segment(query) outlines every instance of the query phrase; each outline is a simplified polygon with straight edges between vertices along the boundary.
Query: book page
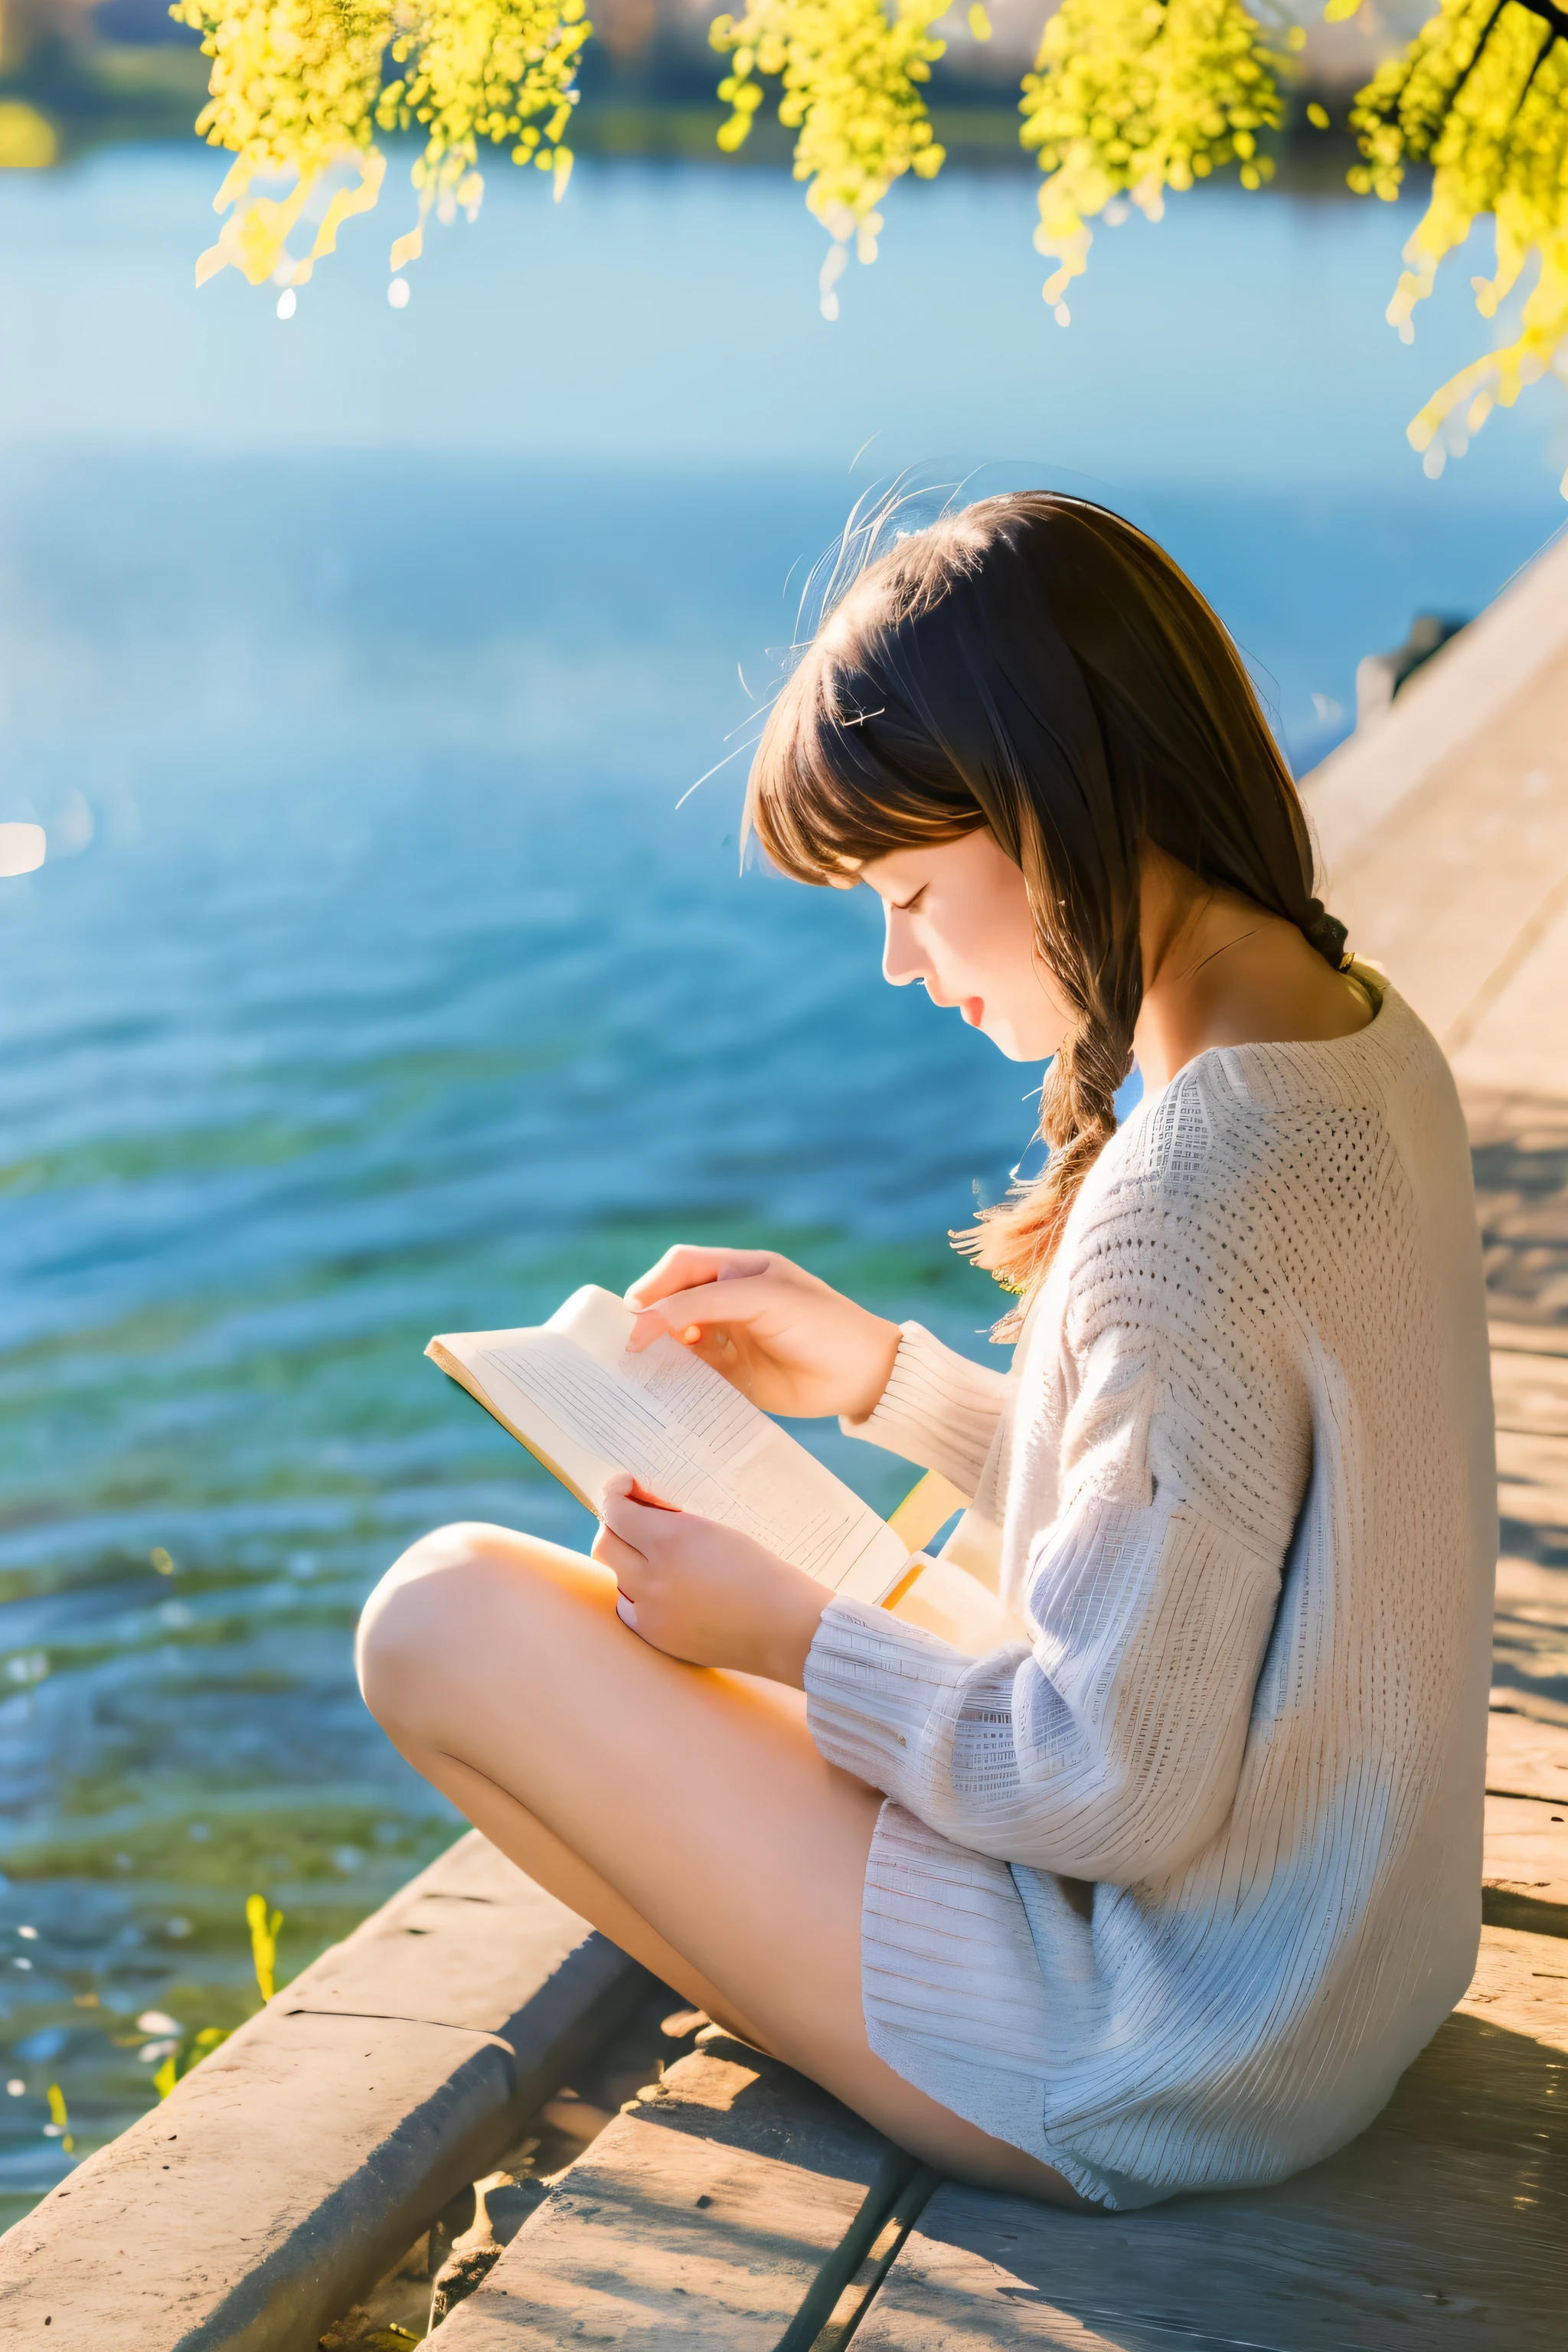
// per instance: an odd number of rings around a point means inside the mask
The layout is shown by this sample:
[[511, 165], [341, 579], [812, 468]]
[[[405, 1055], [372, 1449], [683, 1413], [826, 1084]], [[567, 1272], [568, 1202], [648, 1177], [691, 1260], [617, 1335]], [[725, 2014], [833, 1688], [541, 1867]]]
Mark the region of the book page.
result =
[[614, 1295], [590, 1287], [576, 1293], [543, 1328], [449, 1336], [437, 1345], [476, 1375], [482, 1399], [594, 1507], [614, 1472], [626, 1470], [663, 1499], [734, 1528], [827, 1584], [866, 1599], [879, 1600], [906, 1568], [907, 1549], [883, 1521], [806, 1451], [712, 1370], [671, 1339], [661, 1339], [638, 1356], [624, 1352], [634, 1318]]

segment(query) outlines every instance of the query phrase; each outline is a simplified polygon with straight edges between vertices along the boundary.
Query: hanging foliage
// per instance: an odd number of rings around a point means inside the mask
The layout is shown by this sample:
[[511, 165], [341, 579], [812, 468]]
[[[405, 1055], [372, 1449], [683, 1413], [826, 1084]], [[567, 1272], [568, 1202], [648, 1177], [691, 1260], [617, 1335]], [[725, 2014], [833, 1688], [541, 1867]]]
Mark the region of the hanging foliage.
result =
[[[385, 172], [376, 136], [417, 128], [426, 141], [413, 171], [416, 220], [391, 247], [395, 273], [420, 253], [425, 219], [479, 208], [480, 142], [503, 146], [565, 187], [579, 58], [591, 32], [583, 0], [177, 0], [171, 13], [200, 32], [213, 72], [197, 130], [236, 159], [215, 203], [226, 223], [197, 266], [198, 282], [232, 264], [256, 284], [276, 280], [283, 316], [348, 217], [375, 205]], [[1440, 11], [1358, 96], [1350, 118], [1364, 159], [1351, 176], [1360, 192], [1395, 197], [1410, 163], [1431, 163], [1434, 188], [1387, 315], [1406, 339], [1440, 263], [1486, 215], [1495, 225], [1494, 274], [1472, 282], [1487, 319], [1533, 268], [1514, 334], [1437, 391], [1408, 428], [1433, 473], [1500, 404], [1568, 356], [1568, 14], [1552, 0], [1441, 0]], [[1158, 220], [1165, 196], [1234, 163], [1245, 187], [1260, 188], [1272, 168], [1259, 141], [1284, 120], [1280, 77], [1305, 35], [1282, 14], [1285, 0], [1060, 0], [1023, 86], [1021, 140], [1042, 165], [1037, 247], [1054, 265], [1043, 291], [1065, 326], [1068, 287], [1086, 268], [1094, 221], [1130, 201]], [[930, 179], [944, 162], [925, 102], [944, 0], [751, 0], [743, 15], [718, 16], [709, 37], [726, 59], [720, 147], [738, 150], [773, 81], [781, 122], [796, 132], [794, 171], [832, 242], [819, 279], [823, 314], [837, 316], [837, 283], [851, 250], [874, 260], [887, 191], [904, 173]], [[990, 36], [984, 7], [974, 0], [967, 19], [976, 39]], [[1353, 15], [1361, 0], [1327, 0], [1330, 19]]]
[[[745, 140], [763, 97], [760, 75], [781, 79], [780, 121], [798, 131], [793, 172], [807, 184], [806, 204], [835, 240], [820, 276], [821, 308], [830, 320], [837, 315], [837, 284], [853, 237], [861, 262], [874, 261], [882, 221], [878, 208], [894, 180], [907, 172], [930, 179], [944, 162], [944, 150], [935, 142], [921, 89], [946, 46], [929, 28], [947, 9], [950, 0], [895, 0], [891, 16], [881, 0], [754, 0], [742, 18], [720, 15], [710, 30], [711, 46], [731, 58], [731, 68], [717, 92], [733, 110], [718, 134], [720, 147], [733, 152]], [[982, 8], [971, 10], [972, 27], [984, 38], [990, 33]]]
[[[195, 130], [237, 157], [215, 200], [215, 210], [233, 212], [216, 242], [197, 261], [197, 285], [226, 266], [238, 267], [254, 285], [273, 278], [287, 289], [279, 306], [285, 316], [317, 260], [333, 250], [342, 220], [374, 206], [385, 172], [374, 134], [419, 126], [427, 138], [411, 175], [418, 196], [417, 223], [391, 248], [394, 271], [417, 257], [429, 209], [448, 219], [461, 205], [472, 218], [483, 191], [477, 163], [479, 140], [513, 144], [513, 160], [549, 171], [559, 197], [573, 163], [563, 140], [575, 98], [576, 61], [590, 32], [582, 0], [177, 0], [170, 14], [202, 33], [204, 53], [212, 59], [209, 99]], [[288, 240], [301, 218], [317, 222], [307, 251], [291, 254]], [[255, 194], [255, 181], [291, 177], [294, 184], [281, 199]]]
[[[1062, 325], [1068, 323], [1063, 296], [1072, 278], [1084, 273], [1092, 236], [1089, 222], [1125, 194], [1152, 221], [1162, 216], [1165, 189], [1183, 191], [1234, 160], [1246, 187], [1257, 190], [1272, 173], [1272, 160], [1258, 152], [1258, 131], [1279, 127], [1284, 110], [1276, 75], [1283, 61], [1239, 0], [1065, 0], [1046, 26], [1036, 69], [1024, 79], [1022, 142], [1037, 152], [1043, 172], [1036, 247], [1058, 264], [1042, 289]], [[1300, 47], [1303, 36], [1293, 26], [1282, 35], [1289, 46]]]
[[[1568, 15], [1543, 0], [1445, 0], [1439, 15], [1427, 23], [1400, 58], [1388, 61], [1359, 95], [1351, 116], [1365, 162], [1351, 174], [1353, 188], [1388, 199], [1397, 195], [1409, 161], [1429, 162], [1434, 170], [1430, 204], [1405, 248], [1405, 265], [1386, 315], [1406, 341], [1413, 341], [1415, 307], [1432, 291], [1437, 265], [1468, 238], [1478, 218], [1489, 215], [1494, 222], [1494, 274], [1471, 279], [1479, 311], [1489, 320], [1534, 259], [1536, 278], [1521, 308], [1517, 334], [1462, 370], [1433, 395], [1408, 426], [1408, 436], [1435, 476], [1450, 452], [1459, 455], [1495, 405], [1511, 405], [1523, 386], [1568, 363]], [[1357, 0], [1331, 0], [1330, 16], [1349, 15]]]
[[[219, 213], [234, 208], [216, 242], [196, 261], [197, 286], [226, 266], [236, 266], [256, 285], [273, 273], [303, 210], [329, 170], [348, 164], [358, 177], [331, 196], [311, 247], [293, 274], [308, 279], [315, 258], [332, 250], [342, 219], [375, 203], [384, 166], [372, 145], [375, 105], [381, 87], [380, 59], [387, 39], [384, 18], [353, 19], [337, 6], [304, 0], [179, 0], [170, 15], [202, 33], [204, 53], [213, 60], [207, 104], [196, 121], [197, 132], [237, 156], [213, 203]], [[280, 200], [253, 195], [252, 181], [294, 175], [294, 188]]]

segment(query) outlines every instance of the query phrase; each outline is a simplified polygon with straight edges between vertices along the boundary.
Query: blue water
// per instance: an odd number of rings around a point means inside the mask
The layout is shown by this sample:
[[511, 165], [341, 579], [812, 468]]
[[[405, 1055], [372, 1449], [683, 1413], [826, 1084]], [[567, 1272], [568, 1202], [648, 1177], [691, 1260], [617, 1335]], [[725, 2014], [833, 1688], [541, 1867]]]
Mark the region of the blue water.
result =
[[[364, 1590], [408, 1536], [456, 1513], [502, 1517], [579, 1540], [582, 1515], [420, 1357], [431, 1330], [533, 1319], [584, 1278], [621, 1285], [676, 1237], [765, 1240], [978, 1353], [997, 1295], [948, 1253], [942, 1235], [1003, 1187], [1029, 1130], [1029, 1074], [878, 975], [872, 908], [736, 870], [743, 742], [795, 630], [802, 578], [872, 476], [1068, 484], [1115, 501], [1165, 537], [1238, 634], [1299, 761], [1332, 738], [1362, 652], [1397, 642], [1416, 605], [1473, 611], [1559, 523], [1563, 404], [1542, 391], [1429, 485], [1402, 441], [1405, 416], [1484, 330], [1451, 300], [1407, 352], [1380, 320], [1408, 212], [1212, 193], [1102, 240], [1065, 335], [1040, 305], [1026, 178], [951, 181], [892, 205], [882, 261], [850, 276], [836, 328], [816, 315], [816, 236], [787, 180], [693, 169], [582, 168], [558, 211], [530, 181], [498, 178], [479, 226], [434, 239], [404, 314], [384, 302], [384, 224], [354, 226], [288, 326], [238, 282], [189, 288], [216, 169], [205, 154], [121, 151], [61, 174], [0, 181], [0, 812], [50, 829], [45, 870], [2, 885], [0, 1238], [0, 2220], [69, 2162], [45, 2129], [47, 2084], [64, 2087], [80, 2154], [150, 2100], [140, 2012], [229, 2024], [249, 2006], [242, 1899], [261, 1887], [285, 1910], [285, 1974], [378, 1899], [453, 1827], [362, 1716], [349, 1674], [350, 1630]], [[910, 1474], [830, 1434], [819, 1442], [884, 1507]]]

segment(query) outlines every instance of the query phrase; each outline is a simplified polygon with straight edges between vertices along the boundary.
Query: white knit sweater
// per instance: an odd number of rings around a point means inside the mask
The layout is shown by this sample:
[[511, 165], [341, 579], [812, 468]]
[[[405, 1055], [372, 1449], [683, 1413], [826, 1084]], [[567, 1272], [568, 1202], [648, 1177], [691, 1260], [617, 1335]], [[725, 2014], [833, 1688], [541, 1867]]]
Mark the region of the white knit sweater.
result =
[[1363, 2128], [1468, 1984], [1478, 1948], [1486, 1716], [1497, 1525], [1487, 1333], [1466, 1132], [1451, 1079], [1433, 1038], [1391, 989], [1370, 1025], [1347, 1040], [1207, 1051], [1132, 1115], [1089, 1173], [1008, 1376], [973, 1365], [910, 1324], [882, 1401], [854, 1433], [948, 1475], [991, 1524], [1011, 1643], [978, 1661], [877, 1609], [838, 1601], [827, 1608], [806, 1667], [812, 1730], [824, 1756], [887, 1794], [865, 1883], [864, 1999], [871, 2045], [900, 2074], [953, 2111], [1058, 2168], [1085, 2197], [1126, 2209], [1188, 2189], [1279, 2179]]

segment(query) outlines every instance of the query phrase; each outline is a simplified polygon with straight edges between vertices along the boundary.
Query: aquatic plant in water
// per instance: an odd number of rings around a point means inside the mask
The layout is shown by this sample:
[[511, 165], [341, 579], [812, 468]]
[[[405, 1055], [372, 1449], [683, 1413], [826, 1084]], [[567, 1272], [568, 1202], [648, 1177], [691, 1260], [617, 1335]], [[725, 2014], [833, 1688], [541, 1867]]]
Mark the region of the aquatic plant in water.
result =
[[253, 1966], [262, 2003], [269, 2002], [275, 1993], [278, 1937], [283, 1924], [283, 1914], [268, 1906], [266, 1897], [258, 1893], [247, 1897], [246, 1915], [251, 1940]]
[[[245, 1916], [250, 1937], [253, 1969], [262, 2006], [270, 2000], [275, 1992], [278, 1939], [284, 1922], [281, 1912], [270, 1907], [266, 1897], [257, 1892], [247, 1898]], [[210, 2026], [180, 2035], [177, 2046], [168, 2050], [152, 2082], [160, 2100], [167, 2097], [177, 2083], [214, 2049], [228, 2039], [232, 2029]], [[160, 2021], [172, 2026], [172, 2019]]]
[[[215, 204], [231, 216], [197, 265], [198, 284], [227, 265], [277, 287], [283, 318], [347, 219], [375, 205], [385, 173], [376, 134], [418, 127], [426, 142], [412, 172], [417, 217], [390, 249], [394, 274], [418, 257], [426, 217], [474, 216], [482, 196], [481, 141], [545, 172], [558, 198], [570, 174], [578, 60], [592, 30], [582, 0], [177, 0], [171, 13], [200, 32], [213, 74], [197, 131], [236, 157]], [[1485, 215], [1495, 221], [1496, 269], [1472, 284], [1486, 319], [1534, 267], [1517, 335], [1464, 369], [1424, 406], [1408, 431], [1434, 473], [1486, 418], [1550, 368], [1568, 369], [1568, 13], [1553, 0], [1445, 0], [1403, 56], [1381, 67], [1350, 113], [1363, 159], [1350, 174], [1357, 192], [1394, 198], [1412, 161], [1433, 165], [1433, 198], [1411, 241], [1388, 316], [1405, 336], [1441, 261]], [[1131, 201], [1157, 220], [1165, 198], [1234, 163], [1245, 187], [1261, 187], [1272, 166], [1259, 142], [1284, 121], [1281, 76], [1305, 37], [1279, 0], [1061, 0], [1023, 85], [1021, 139], [1043, 167], [1036, 245], [1055, 265], [1042, 290], [1063, 326], [1068, 287], [1086, 268], [1094, 220]], [[738, 150], [774, 82], [781, 122], [797, 132], [793, 169], [832, 242], [819, 278], [822, 311], [833, 319], [849, 251], [875, 259], [885, 194], [900, 176], [933, 177], [945, 160], [924, 100], [932, 64], [944, 54], [939, 0], [751, 0], [743, 14], [717, 16], [710, 38], [727, 61], [720, 147]], [[967, 19], [977, 40], [990, 37], [984, 7], [975, 0]], [[1329, 19], [1353, 15], [1361, 0], [1327, 0]], [[408, 282], [395, 274], [388, 297], [401, 308]], [[279, 196], [256, 184], [292, 182]]]
[[58, 2082], [51, 2081], [47, 2089], [47, 2098], [50, 2115], [50, 2124], [44, 2127], [47, 2136], [58, 2137], [66, 2154], [74, 2153], [75, 2142], [70, 2127], [68, 2105], [63, 2093]]

